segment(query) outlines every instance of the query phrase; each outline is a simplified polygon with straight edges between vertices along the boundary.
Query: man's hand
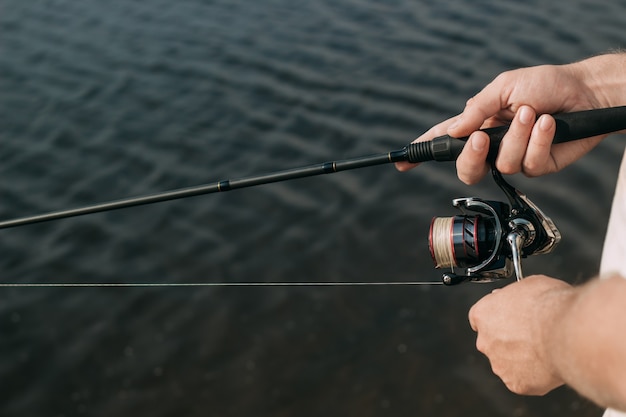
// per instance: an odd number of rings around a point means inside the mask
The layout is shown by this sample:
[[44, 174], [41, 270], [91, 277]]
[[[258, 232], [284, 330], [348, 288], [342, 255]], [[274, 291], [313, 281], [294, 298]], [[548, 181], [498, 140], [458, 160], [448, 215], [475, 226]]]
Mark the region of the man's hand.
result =
[[483, 298], [470, 309], [469, 316], [470, 325], [477, 333], [476, 348], [488, 357], [493, 371], [506, 385], [514, 393], [529, 395], [543, 395], [564, 383], [554, 366], [550, 352], [552, 325], [573, 300], [574, 289], [565, 282], [545, 276], [532, 276], [491, 293]]
[[[496, 161], [496, 168], [504, 174], [513, 174], [521, 172], [528, 176], [538, 176], [558, 171], [581, 157], [600, 142], [604, 136], [552, 145], [556, 124], [550, 114], [603, 107], [585, 82], [586, 78], [581, 64], [560, 65], [546, 65], [509, 71], [501, 74], [467, 102], [462, 113], [437, 125], [414, 141], [424, 141], [445, 134], [455, 137], [472, 136], [457, 160], [457, 172], [460, 179], [467, 184], [474, 184], [481, 180], [488, 171], [486, 160], [489, 148], [489, 139], [487, 135], [476, 130], [508, 124], [510, 128], [503, 138]], [[406, 163], [398, 163], [397, 168], [402, 171], [410, 169], [413, 165]]]

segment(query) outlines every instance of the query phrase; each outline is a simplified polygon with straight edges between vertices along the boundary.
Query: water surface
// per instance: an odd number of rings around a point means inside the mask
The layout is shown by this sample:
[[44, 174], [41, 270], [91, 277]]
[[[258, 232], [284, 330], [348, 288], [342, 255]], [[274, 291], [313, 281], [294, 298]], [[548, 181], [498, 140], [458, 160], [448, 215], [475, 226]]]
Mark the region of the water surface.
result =
[[[566, 63], [622, 46], [626, 4], [607, 0], [578, 0], [568, 3], [475, 1], [244, 1], [0, 1], [0, 217], [4, 219], [399, 148], [437, 122], [458, 113], [466, 100], [501, 71], [527, 65]], [[477, 351], [465, 316], [470, 306], [494, 286], [467, 285], [458, 287], [170, 288], [5, 288], [0, 291], [0, 414], [7, 416], [170, 416], [468, 415], [511, 416], [599, 415], [599, 410], [564, 387], [540, 399], [509, 394]], [[489, 179], [474, 188], [460, 184], [451, 164], [426, 164], [404, 175], [386, 166], [1, 231], [0, 281], [7, 283], [143, 283], [381, 281], [439, 280], [426, 249], [426, 236], [431, 217], [455, 214], [450, 199], [469, 195], [503, 199]], [[539, 181], [516, 177], [510, 179], [558, 223], [565, 239], [553, 255], [527, 260], [526, 273], [546, 273], [575, 283], [591, 277], [597, 269], [623, 141], [614, 136], [569, 169]]]

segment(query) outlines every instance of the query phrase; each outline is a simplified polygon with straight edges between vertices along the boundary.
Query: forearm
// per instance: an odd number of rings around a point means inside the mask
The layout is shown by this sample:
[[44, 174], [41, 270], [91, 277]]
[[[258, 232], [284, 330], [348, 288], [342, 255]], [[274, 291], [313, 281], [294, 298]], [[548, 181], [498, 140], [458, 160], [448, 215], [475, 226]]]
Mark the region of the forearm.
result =
[[565, 301], [559, 320], [554, 321], [552, 325], [544, 329], [550, 359], [561, 379], [568, 385], [600, 405], [626, 411], [626, 304], [626, 279], [617, 276], [604, 280], [595, 280], [585, 285], [573, 288], [568, 294], [564, 293]]
[[585, 91], [583, 92], [596, 107], [609, 107], [626, 105], [626, 53], [622, 52], [617, 52], [593, 57], [585, 60], [567, 65], [568, 69], [570, 69], [581, 82]]

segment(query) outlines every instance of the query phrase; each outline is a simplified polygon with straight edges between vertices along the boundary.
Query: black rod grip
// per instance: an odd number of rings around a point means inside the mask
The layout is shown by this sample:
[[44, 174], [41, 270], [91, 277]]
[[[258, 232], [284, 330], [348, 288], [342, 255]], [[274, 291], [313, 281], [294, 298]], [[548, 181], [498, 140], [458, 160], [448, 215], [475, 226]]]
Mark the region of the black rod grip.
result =
[[626, 105], [619, 107], [615, 107], [567, 113], [562, 113], [554, 116], [556, 123], [556, 131], [553, 143], [559, 143], [591, 137], [615, 132], [626, 129]]
[[[553, 116], [556, 122], [556, 130], [553, 143], [561, 143], [610, 133], [626, 129], [626, 106], [615, 107], [556, 114]], [[426, 142], [410, 144], [407, 148], [407, 162], [415, 163], [433, 160], [438, 161], [452, 161], [456, 160], [469, 137], [454, 138], [447, 135], [443, 135]], [[501, 141], [510, 126], [500, 126], [481, 130], [488, 134], [490, 141], [489, 158], [495, 158], [498, 152]]]

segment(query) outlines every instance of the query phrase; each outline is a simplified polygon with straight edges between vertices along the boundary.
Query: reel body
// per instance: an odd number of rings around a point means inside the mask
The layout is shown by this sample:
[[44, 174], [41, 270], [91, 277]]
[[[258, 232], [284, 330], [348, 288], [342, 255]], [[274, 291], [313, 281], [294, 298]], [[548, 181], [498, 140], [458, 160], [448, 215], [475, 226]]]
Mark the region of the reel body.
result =
[[[454, 199], [452, 204], [463, 213], [452, 217], [433, 217], [429, 233], [429, 249], [436, 268], [451, 268], [451, 272], [444, 273], [442, 279], [444, 284], [453, 285], [466, 281], [479, 282], [490, 282], [511, 277], [514, 272], [518, 281], [523, 278], [521, 259], [531, 255], [550, 253], [561, 239], [561, 235], [552, 220], [524, 195], [506, 182], [499, 171], [493, 168], [492, 173], [494, 180], [507, 197], [508, 203], [480, 199], [475, 197]], [[463, 272], [455, 272], [455, 268], [459, 268]]]

